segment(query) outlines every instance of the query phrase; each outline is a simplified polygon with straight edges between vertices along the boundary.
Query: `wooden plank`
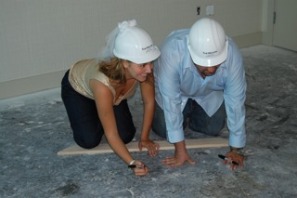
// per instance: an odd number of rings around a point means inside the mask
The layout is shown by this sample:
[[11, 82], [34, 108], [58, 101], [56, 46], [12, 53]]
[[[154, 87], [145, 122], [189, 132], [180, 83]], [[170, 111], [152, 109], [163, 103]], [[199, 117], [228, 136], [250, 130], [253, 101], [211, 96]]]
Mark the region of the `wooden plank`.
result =
[[[60, 156], [72, 155], [76, 155], [89, 154], [87, 155], [97, 154], [112, 153], [113, 151], [107, 143], [104, 143], [92, 149], [84, 149], [76, 145], [71, 146], [62, 150], [57, 153]], [[223, 138], [217, 137], [216, 138], [212, 138], [192, 139], [186, 139], [186, 146], [188, 149], [201, 148], [207, 148], [224, 147], [228, 146], [228, 140]], [[174, 145], [169, 143], [168, 142], [163, 140], [164, 141], [154, 141], [160, 145], [160, 150], [174, 150]], [[138, 142], [130, 142], [130, 143], [126, 145], [129, 151], [132, 152], [139, 152], [138, 146]], [[147, 149], [143, 149], [144, 152]]]

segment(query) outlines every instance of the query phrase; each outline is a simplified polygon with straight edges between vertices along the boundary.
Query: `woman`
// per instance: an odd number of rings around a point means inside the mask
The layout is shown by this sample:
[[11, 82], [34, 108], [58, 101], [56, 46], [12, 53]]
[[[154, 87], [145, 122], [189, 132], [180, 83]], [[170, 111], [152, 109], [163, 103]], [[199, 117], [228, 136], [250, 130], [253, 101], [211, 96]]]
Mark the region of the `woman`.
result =
[[73, 133], [74, 140], [81, 147], [90, 149], [96, 147], [100, 142], [103, 135], [104, 134], [113, 151], [127, 164], [132, 167], [135, 175], [147, 175], [148, 169], [143, 162], [133, 159], [125, 145], [133, 140], [136, 131], [127, 102], [127, 98], [134, 94], [137, 84], [140, 84], [140, 88], [144, 106], [143, 124], [139, 144], [139, 149], [146, 147], [150, 156], [156, 156], [160, 146], [149, 139], [149, 134], [151, 127], [154, 109], [154, 81], [152, 72], [153, 66], [152, 62], [159, 57], [160, 53], [159, 49], [154, 45], [150, 36], [142, 29], [138, 27], [135, 20], [121, 22], [107, 37], [107, 43], [103, 51], [99, 61], [95, 59], [82, 60], [74, 64], [66, 73], [62, 81], [62, 98], [67, 111]]

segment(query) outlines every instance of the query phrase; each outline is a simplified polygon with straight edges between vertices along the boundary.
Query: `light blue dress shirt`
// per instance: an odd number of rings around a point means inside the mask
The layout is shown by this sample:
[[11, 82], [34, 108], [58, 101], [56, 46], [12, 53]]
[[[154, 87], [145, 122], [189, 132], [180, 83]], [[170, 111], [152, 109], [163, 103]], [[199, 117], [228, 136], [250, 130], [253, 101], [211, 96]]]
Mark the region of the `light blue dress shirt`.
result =
[[241, 54], [237, 47], [230, 37], [228, 40], [228, 58], [218, 68], [215, 74], [204, 79], [199, 74], [190, 56], [187, 46], [187, 42], [189, 29], [185, 29], [172, 32], [165, 41], [161, 49], [161, 55], [154, 63], [154, 69], [156, 96], [156, 100], [160, 107], [163, 109], [164, 113], [167, 131], [167, 137], [169, 142], [174, 143], [179, 142], [184, 140], [183, 122], [183, 116], [182, 112], [189, 98], [195, 100], [206, 112], [210, 117], [216, 112], [224, 101], [227, 117], [227, 125], [229, 132], [229, 145], [238, 148], [244, 147], [246, 142], [245, 119], [245, 108], [244, 104], [246, 96], [246, 86], [245, 73]]

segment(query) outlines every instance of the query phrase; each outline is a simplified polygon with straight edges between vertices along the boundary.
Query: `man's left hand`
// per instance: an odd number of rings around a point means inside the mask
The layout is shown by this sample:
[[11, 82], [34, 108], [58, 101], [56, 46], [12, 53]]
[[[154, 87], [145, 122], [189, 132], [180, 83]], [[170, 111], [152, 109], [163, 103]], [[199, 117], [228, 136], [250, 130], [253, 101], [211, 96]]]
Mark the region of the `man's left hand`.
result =
[[225, 155], [228, 160], [225, 160], [225, 164], [229, 164], [232, 170], [234, 170], [240, 167], [243, 167], [244, 163], [244, 160], [245, 158], [243, 154], [237, 152], [237, 151], [232, 150], [230, 151]]

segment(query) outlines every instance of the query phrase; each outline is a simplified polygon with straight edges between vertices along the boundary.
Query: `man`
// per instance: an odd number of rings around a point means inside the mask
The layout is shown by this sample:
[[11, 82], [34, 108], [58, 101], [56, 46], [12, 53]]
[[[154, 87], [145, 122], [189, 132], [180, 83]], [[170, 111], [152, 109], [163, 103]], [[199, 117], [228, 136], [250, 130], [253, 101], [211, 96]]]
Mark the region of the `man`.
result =
[[245, 122], [245, 109], [244, 104], [246, 96], [246, 86], [245, 73], [241, 54], [235, 44], [230, 38], [226, 36], [222, 26], [215, 20], [208, 18], [203, 18], [194, 23], [191, 29], [185, 29], [174, 31], [168, 36], [163, 45], [161, 51], [161, 56], [154, 62], [154, 69], [156, 96], [156, 109], [153, 124], [153, 131], [160, 136], [165, 138], [175, 146], [175, 153], [173, 157], [168, 157], [162, 162], [166, 165], [175, 167], [180, 166], [187, 162], [191, 164], [195, 163], [191, 158], [187, 152], [184, 138], [184, 130], [187, 119], [191, 130], [214, 136], [218, 136], [225, 125], [226, 118], [229, 131], [229, 139], [230, 151], [225, 155], [233, 169], [243, 165], [244, 157], [242, 154], [242, 149], [245, 145], [246, 141]]

